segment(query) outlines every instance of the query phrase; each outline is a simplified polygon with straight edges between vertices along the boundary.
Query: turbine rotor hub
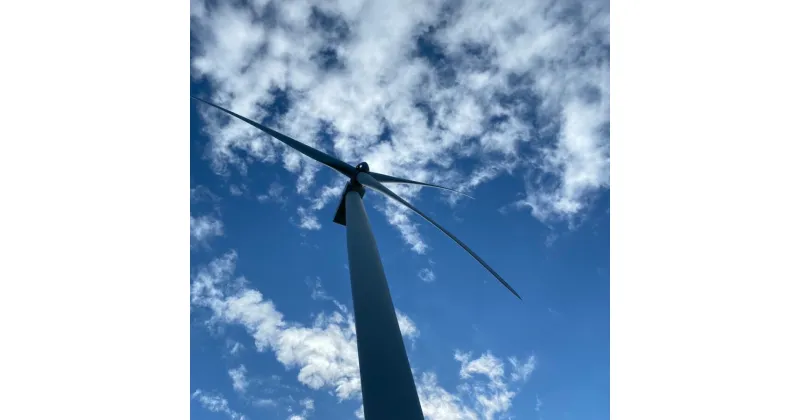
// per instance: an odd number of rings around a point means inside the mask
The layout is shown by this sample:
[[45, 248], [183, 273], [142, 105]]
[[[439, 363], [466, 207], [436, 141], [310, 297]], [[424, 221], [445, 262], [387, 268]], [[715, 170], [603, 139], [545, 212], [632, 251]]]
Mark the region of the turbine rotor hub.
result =
[[356, 166], [356, 170], [359, 172], [369, 172], [369, 165], [365, 162], [361, 162]]

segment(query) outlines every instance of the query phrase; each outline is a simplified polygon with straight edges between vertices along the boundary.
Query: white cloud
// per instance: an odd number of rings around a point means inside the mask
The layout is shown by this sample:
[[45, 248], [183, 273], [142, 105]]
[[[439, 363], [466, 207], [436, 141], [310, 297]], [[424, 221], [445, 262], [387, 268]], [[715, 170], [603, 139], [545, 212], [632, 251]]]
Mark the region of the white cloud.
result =
[[354, 324], [337, 311], [332, 315], [324, 318], [320, 325], [312, 327], [296, 326], [287, 328], [281, 331], [279, 339], [273, 348], [277, 360], [288, 367], [299, 369], [297, 380], [312, 389], [330, 388], [341, 399], [352, 398], [360, 392], [360, 380], [358, 370], [358, 359], [355, 338]]
[[292, 414], [287, 420], [306, 420], [314, 411], [314, 402], [311, 398], [306, 398], [302, 400], [301, 399], [300, 404], [302, 410], [300, 414]]
[[249, 383], [246, 376], [247, 370], [243, 364], [238, 367], [227, 371], [231, 379], [233, 384], [233, 388], [240, 393], [244, 393], [248, 387]]
[[215, 194], [209, 189], [203, 185], [199, 185], [192, 188], [190, 192], [191, 200], [194, 202], [208, 202], [217, 203], [222, 199]]
[[416, 339], [419, 335], [419, 332], [417, 328], [415, 323], [407, 315], [403, 313], [396, 309], [396, 314], [400, 330], [402, 335], [412, 340]]
[[[279, 362], [288, 368], [297, 370], [297, 380], [311, 389], [327, 390], [341, 399], [360, 399], [360, 382], [354, 320], [347, 308], [326, 295], [319, 282], [314, 282], [314, 288], [335, 304], [338, 310], [331, 313], [319, 313], [310, 326], [284, 320], [272, 301], [264, 299], [259, 291], [248, 288], [246, 279], [234, 277], [236, 252], [228, 252], [199, 270], [192, 282], [192, 301], [193, 305], [211, 309], [211, 323], [243, 326], [250, 334], [258, 351], [262, 352], [271, 351]], [[472, 360], [469, 353], [456, 351], [454, 359], [460, 363], [459, 374], [462, 380], [456, 394], [439, 387], [434, 372], [423, 372], [416, 380], [423, 410], [428, 419], [490, 419], [509, 410], [516, 391], [510, 390], [504, 374], [504, 364], [489, 351]], [[401, 332], [409, 340], [420, 336], [416, 323], [404, 313], [397, 311]], [[531, 373], [512, 357], [512, 382], [523, 383]], [[296, 415], [306, 417], [313, 409], [313, 402], [301, 401], [304, 412]], [[241, 366], [242, 379], [246, 370]], [[236, 388], [235, 374], [231, 374]]]
[[237, 341], [232, 340], [228, 340], [227, 345], [228, 348], [231, 355], [235, 355], [242, 351], [243, 349], [243, 345]]
[[517, 393], [508, 389], [508, 385], [505, 380], [503, 363], [488, 351], [476, 359], [470, 360], [470, 354], [456, 351], [455, 359], [461, 363], [460, 375], [462, 379], [471, 378], [475, 375], [482, 375], [489, 379], [483, 381], [479, 379], [463, 388], [475, 401], [478, 409], [486, 419], [494, 419], [495, 415], [505, 413], [510, 409], [512, 401]]
[[331, 296], [328, 296], [322, 285], [320, 277], [315, 277], [312, 283], [309, 278], [306, 283], [310, 285], [312, 289], [312, 293], [311, 298], [315, 300], [332, 300]]
[[286, 323], [270, 300], [264, 300], [260, 292], [244, 287], [230, 288], [236, 257], [236, 252], [229, 252], [200, 270], [192, 284], [192, 300], [194, 304], [211, 309], [213, 313], [212, 321], [243, 325], [253, 337], [257, 351], [272, 350], [279, 362], [288, 367], [299, 369], [297, 380], [315, 390], [324, 387], [333, 388], [340, 399], [351, 398], [359, 392], [360, 385], [354, 323], [347, 313], [320, 314], [312, 327]]
[[309, 279], [306, 280], [306, 284], [310, 286], [312, 289], [311, 299], [316, 300], [323, 300], [332, 302], [339, 310], [340, 314], [349, 314], [347, 307], [340, 302], [329, 295], [325, 290], [319, 277], [314, 277], [316, 278], [312, 281]]
[[259, 399], [255, 399], [252, 404], [258, 407], [277, 407], [278, 403], [273, 399], [269, 398], [263, 398]]
[[454, 358], [461, 363], [461, 368], [459, 373], [462, 379], [470, 378], [472, 375], [479, 374], [484, 375], [493, 380], [503, 377], [504, 373], [503, 363], [497, 358], [490, 353], [487, 353], [474, 360], [469, 360], [470, 354], [457, 351]]
[[547, 247], [551, 247], [555, 242], [558, 238], [558, 235], [554, 233], [548, 233], [545, 239], [545, 244]]
[[431, 269], [427, 268], [423, 268], [418, 274], [419, 278], [423, 280], [425, 282], [431, 282], [435, 281], [435, 275], [434, 273]]
[[221, 236], [224, 234], [223, 225], [221, 221], [211, 216], [206, 216], [197, 217], [197, 218], [190, 216], [190, 230], [192, 241], [192, 243], [206, 243], [211, 238], [217, 236]]
[[[418, 224], [411, 221], [412, 212], [406, 208], [392, 201], [385, 199], [380, 203], [383, 205], [378, 208], [387, 216], [389, 223], [398, 229], [403, 239], [411, 248], [411, 249], [419, 254], [424, 254], [428, 247], [424, 242], [418, 230]], [[400, 188], [393, 187], [394, 191], [402, 196], [399, 192]]]
[[192, 398], [197, 400], [203, 407], [210, 411], [223, 413], [229, 416], [233, 420], [246, 420], [245, 416], [231, 409], [226, 399], [220, 395], [216, 394], [208, 393], [199, 389], [198, 389], [192, 394]]
[[438, 384], [436, 375], [431, 372], [425, 372], [416, 382], [421, 405], [426, 418], [430, 420], [442, 420], [451, 419], [476, 420], [480, 418], [474, 409], [468, 402], [465, 397], [458, 396], [447, 391]]
[[504, 363], [488, 351], [473, 360], [469, 353], [456, 351], [454, 358], [461, 364], [459, 375], [462, 380], [456, 393], [450, 393], [438, 385], [436, 375], [431, 372], [426, 372], [416, 381], [424, 414], [430, 420], [448, 419], [484, 419], [507, 418], [512, 402], [518, 391], [511, 390], [504, 374]]
[[[208, 81], [213, 90], [211, 99], [253, 119], [261, 119], [301, 141], [332, 153], [351, 163], [367, 160], [373, 170], [416, 179], [474, 188], [510, 171], [530, 175], [523, 187], [526, 195], [515, 204], [542, 220], [575, 218], [584, 212], [594, 193], [608, 186], [608, 41], [608, 2], [557, 2], [517, 0], [498, 2], [471, 0], [460, 2], [409, 0], [339, 1], [307, 1], [271, 3], [273, 23], [263, 24], [264, 5], [238, 9], [225, 2], [215, 6], [192, 2], [193, 76]], [[241, 151], [260, 162], [279, 162], [297, 177], [296, 190], [313, 203], [319, 195], [314, 192], [316, 175], [326, 170], [245, 124], [201, 107], [212, 142], [210, 150], [214, 168], [222, 172], [230, 167], [247, 170]], [[412, 219], [399, 207], [382, 203], [379, 207], [414, 251], [423, 254], [427, 248]], [[313, 216], [320, 206], [302, 206], [300, 227], [318, 230], [319, 223]], [[393, 186], [397, 193], [414, 199], [420, 188]], [[279, 99], [286, 112], [279, 116], [274, 106]], [[320, 24], [319, 15], [325, 15], [332, 24]], [[428, 51], [419, 55], [420, 44]]]
[[315, 214], [310, 212], [307, 208], [301, 206], [298, 210], [298, 214], [300, 217], [300, 221], [297, 225], [303, 229], [312, 230], [318, 230], [322, 228]]
[[277, 203], [283, 205], [287, 203], [287, 198], [283, 195], [284, 187], [281, 183], [277, 181], [273, 181], [270, 185], [266, 193], [267, 194], [261, 194], [256, 197], [259, 202], [272, 202]]
[[356, 418], [360, 419], [361, 420], [365, 420], [365, 416], [363, 404], [356, 410], [355, 414]]
[[535, 359], [534, 355], [530, 355], [524, 363], [520, 362], [516, 357], [511, 357], [509, 360], [512, 366], [512, 370], [511, 377], [512, 381], [526, 381], [535, 368]]

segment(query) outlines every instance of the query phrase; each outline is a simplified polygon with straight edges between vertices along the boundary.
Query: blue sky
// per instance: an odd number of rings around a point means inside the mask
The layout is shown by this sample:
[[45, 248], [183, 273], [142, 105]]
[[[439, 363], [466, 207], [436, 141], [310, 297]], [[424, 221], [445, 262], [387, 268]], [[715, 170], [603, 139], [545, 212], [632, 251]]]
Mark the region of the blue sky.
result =
[[[464, 200], [439, 191], [399, 186], [394, 189], [467, 243], [524, 297], [520, 303], [463, 250], [423, 220], [368, 192], [365, 200], [403, 330], [427, 418], [578, 419], [608, 418], [609, 371], [608, 3], [550, 5], [526, 2], [498, 5], [469, 2], [425, 2], [428, 12], [408, 2], [340, 2], [317, 4], [306, 2], [225, 5], [192, 1], [192, 92], [355, 164], [365, 159], [375, 171], [456, 187], [477, 198]], [[344, 228], [331, 222], [344, 179], [333, 171], [302, 158], [260, 133], [201, 104], [191, 104], [192, 267], [191, 386], [193, 418], [356, 418], [360, 407]]]

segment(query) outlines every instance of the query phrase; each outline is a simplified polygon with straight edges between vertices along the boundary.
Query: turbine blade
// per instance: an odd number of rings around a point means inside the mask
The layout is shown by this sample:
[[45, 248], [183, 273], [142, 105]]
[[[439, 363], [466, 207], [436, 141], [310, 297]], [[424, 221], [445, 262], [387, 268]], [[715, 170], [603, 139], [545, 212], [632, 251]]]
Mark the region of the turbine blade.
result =
[[442, 189], [454, 192], [472, 199], [474, 198], [464, 193], [451, 188], [446, 187], [433, 184], [427, 183], [396, 177], [375, 172], [369, 172], [372, 177], [376, 180], [382, 183], [401, 183], [417, 185]]
[[520, 300], [523, 300], [518, 293], [493, 269], [466, 245], [443, 227], [402, 198], [397, 195], [378, 181], [368, 173], [362, 172], [357, 173], [357, 180], [364, 185], [382, 193], [406, 206], [443, 232], [458, 244], [480, 263], [499, 281]]
[[350, 178], [355, 172], [355, 168], [348, 164], [336, 158], [274, 130], [264, 126], [254, 121], [207, 101], [191, 95], [192, 98], [218, 109], [253, 126], [266, 133], [302, 154], [331, 168], [339, 172]]

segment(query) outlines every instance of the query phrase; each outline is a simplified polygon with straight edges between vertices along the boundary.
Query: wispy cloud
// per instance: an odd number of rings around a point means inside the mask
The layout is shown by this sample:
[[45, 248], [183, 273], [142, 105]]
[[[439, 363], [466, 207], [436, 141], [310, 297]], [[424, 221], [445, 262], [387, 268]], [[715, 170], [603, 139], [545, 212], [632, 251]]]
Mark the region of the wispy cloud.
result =
[[418, 329], [416, 325], [410, 317], [398, 310], [396, 310], [396, 314], [400, 330], [402, 335], [408, 338], [413, 342], [420, 334]]
[[307, 208], [301, 206], [298, 210], [298, 214], [300, 218], [299, 222], [297, 224], [300, 228], [310, 230], [317, 230], [321, 229], [321, 225], [318, 220], [316, 215]]
[[208, 188], [202, 185], [198, 185], [190, 189], [190, 194], [192, 201], [196, 203], [201, 202], [206, 202], [217, 203], [222, 199], [215, 194]]
[[250, 332], [258, 351], [272, 350], [278, 361], [289, 368], [299, 368], [298, 381], [313, 389], [328, 387], [333, 388], [340, 399], [351, 398], [360, 390], [357, 351], [355, 344], [355, 326], [351, 318], [340, 311], [329, 314], [319, 314], [311, 327], [287, 323], [272, 301], [264, 299], [260, 292], [244, 287], [235, 288], [235, 292], [229, 291], [236, 260], [236, 252], [229, 252], [211, 263], [198, 273], [192, 284], [192, 303], [212, 309], [214, 321], [242, 325]]
[[558, 234], [550, 232], [552, 233], [548, 233], [545, 239], [545, 244], [547, 247], [551, 247], [555, 242], [558, 238]]
[[239, 367], [229, 370], [228, 373], [232, 381], [233, 388], [238, 392], [243, 393], [245, 392], [249, 384], [246, 376], [247, 370], [244, 365], [240, 365]]
[[[533, 216], [545, 221], [575, 218], [585, 210], [593, 195], [608, 185], [609, 58], [608, 1], [560, 2], [509, 0], [504, 2], [423, 0], [338, 1], [255, 2], [247, 7], [193, 1], [192, 6], [192, 76], [210, 83], [212, 99], [254, 119], [263, 120], [306, 143], [325, 150], [349, 162], [369, 161], [372, 170], [420, 180], [474, 188], [510, 171], [527, 175], [523, 198], [514, 201], [514, 208], [529, 210]], [[252, 128], [205, 108], [200, 109], [212, 141], [209, 151], [214, 169], [247, 171], [246, 157], [257, 162], [279, 162], [297, 177], [296, 190], [314, 202], [317, 175], [324, 169]], [[379, 207], [413, 250], [424, 254], [426, 246], [412, 218], [402, 208], [379, 201]], [[300, 227], [318, 230], [317, 206], [302, 206]], [[397, 193], [412, 199], [418, 194], [418, 187], [393, 186]]]
[[192, 398], [197, 400], [203, 407], [210, 411], [215, 412], [223, 413], [229, 416], [233, 420], [246, 420], [245, 416], [235, 411], [230, 408], [227, 400], [219, 394], [209, 393], [198, 389], [192, 394]]
[[284, 190], [284, 186], [278, 181], [273, 181], [270, 185], [266, 193], [267, 194], [261, 194], [256, 197], [258, 201], [263, 203], [270, 202], [277, 203], [281, 205], [285, 205], [287, 201], [287, 197], [283, 194]]
[[437, 384], [437, 375], [428, 371], [416, 380], [424, 413], [430, 419], [485, 419], [506, 418], [518, 391], [512, 390], [504, 374], [504, 363], [488, 351], [473, 360], [468, 352], [455, 351], [454, 359], [462, 364], [458, 374], [462, 380], [456, 393], [450, 393]]
[[314, 300], [333, 300], [326, 292], [319, 277], [315, 277], [313, 280], [309, 279], [306, 280], [306, 284], [310, 286], [312, 290], [311, 298]]
[[299, 404], [302, 411], [298, 414], [293, 414], [289, 416], [288, 420], [307, 420], [314, 411], [315, 407], [313, 399], [309, 398], [302, 399]]
[[[326, 292], [319, 277], [315, 277], [313, 280], [309, 279], [306, 280], [306, 284], [310, 286], [312, 290], [311, 297], [314, 300], [325, 300], [333, 302], [339, 310], [340, 313], [348, 316], [352, 316], [345, 305], [332, 297]], [[407, 315], [399, 310], [396, 309], [396, 315], [401, 333], [405, 337], [409, 339], [413, 343], [415, 339], [419, 336], [419, 331], [413, 320]]]
[[432, 270], [428, 268], [423, 268], [418, 274], [419, 278], [423, 280], [425, 282], [431, 282], [435, 281], [436, 276]]
[[[360, 399], [360, 381], [354, 319], [347, 308], [327, 296], [319, 283], [313, 283], [326, 298], [335, 302], [338, 311], [318, 313], [310, 326], [287, 321], [271, 300], [265, 299], [259, 291], [249, 288], [245, 279], [234, 277], [237, 254], [231, 251], [214, 260], [200, 270], [192, 282], [192, 304], [210, 309], [212, 313], [211, 322], [218, 325], [231, 324], [244, 326], [253, 340], [257, 350], [261, 352], [271, 351], [284, 367], [297, 370], [297, 381], [312, 389], [325, 389], [331, 391], [341, 400]], [[457, 393], [448, 392], [438, 385], [435, 372], [424, 372], [416, 378], [425, 416], [430, 419], [475, 418], [492, 418], [508, 411], [515, 393], [506, 382], [503, 362], [488, 351], [473, 360], [468, 353], [457, 351], [455, 358], [461, 365], [459, 373], [462, 380]], [[404, 313], [397, 311], [402, 335], [413, 340], [421, 335], [413, 320]], [[512, 381], [517, 381], [517, 366], [512, 362]], [[526, 380], [528, 375], [519, 376], [519, 382]], [[235, 374], [230, 374], [236, 385]], [[241, 374], [246, 371], [240, 366]], [[307, 416], [301, 413], [292, 415]]]
[[278, 402], [273, 399], [269, 398], [261, 398], [253, 400], [253, 405], [257, 407], [265, 407], [272, 408], [277, 407], [278, 403]]
[[501, 378], [504, 374], [504, 367], [502, 362], [490, 353], [485, 354], [474, 360], [470, 360], [470, 354], [457, 351], [454, 356], [457, 361], [461, 362], [460, 376], [465, 379], [471, 377], [476, 374], [481, 374], [493, 379]]
[[534, 355], [530, 355], [525, 362], [520, 362], [516, 357], [512, 357], [508, 360], [511, 363], [512, 369], [511, 377], [512, 381], [526, 381], [533, 371], [535, 367], [535, 359]]
[[240, 186], [232, 184], [229, 187], [229, 191], [232, 196], [241, 196], [247, 192], [247, 187], [244, 185]]
[[507, 412], [510, 408], [516, 392], [510, 390], [504, 374], [504, 365], [501, 360], [494, 356], [491, 352], [487, 352], [475, 359], [470, 360], [470, 354], [456, 351], [454, 358], [461, 363], [460, 375], [462, 379], [471, 378], [475, 376], [485, 376], [487, 380], [474, 382], [464, 387], [466, 392], [473, 397], [478, 409], [485, 419], [494, 419], [495, 415]]
[[219, 220], [211, 216], [205, 215], [196, 218], [190, 215], [190, 229], [192, 244], [207, 244], [208, 240], [213, 237], [224, 235], [223, 223]]
[[228, 349], [231, 355], [236, 355], [242, 351], [244, 347], [240, 342], [233, 340], [227, 340], [226, 344]]

